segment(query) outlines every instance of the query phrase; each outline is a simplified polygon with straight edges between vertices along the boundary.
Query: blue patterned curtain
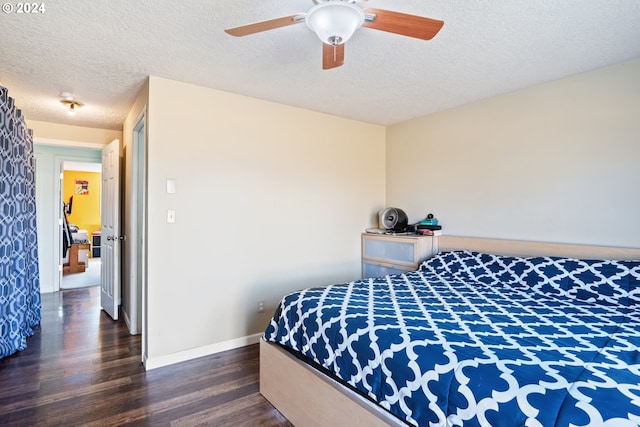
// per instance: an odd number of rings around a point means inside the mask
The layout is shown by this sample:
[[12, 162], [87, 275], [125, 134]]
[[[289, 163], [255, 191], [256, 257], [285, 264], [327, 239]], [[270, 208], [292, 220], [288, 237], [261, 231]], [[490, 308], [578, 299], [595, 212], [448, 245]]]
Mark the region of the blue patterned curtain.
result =
[[36, 227], [35, 175], [32, 131], [27, 128], [20, 110], [15, 108], [14, 100], [8, 96], [8, 90], [0, 85], [0, 359], [26, 347], [26, 338], [33, 334], [33, 327], [39, 324], [41, 319], [41, 308]]

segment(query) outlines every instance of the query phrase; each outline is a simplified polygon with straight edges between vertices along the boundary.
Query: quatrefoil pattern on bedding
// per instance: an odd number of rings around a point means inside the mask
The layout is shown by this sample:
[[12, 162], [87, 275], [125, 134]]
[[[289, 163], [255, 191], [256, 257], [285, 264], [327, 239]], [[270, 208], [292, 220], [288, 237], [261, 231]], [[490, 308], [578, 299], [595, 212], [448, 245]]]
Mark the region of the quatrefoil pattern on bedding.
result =
[[306, 290], [286, 296], [265, 333], [265, 338], [296, 350], [409, 424], [424, 426], [637, 426], [640, 422], [640, 319], [638, 309], [640, 282], [640, 261], [588, 261], [553, 258], [518, 258], [461, 251], [443, 253], [427, 261], [416, 272]]

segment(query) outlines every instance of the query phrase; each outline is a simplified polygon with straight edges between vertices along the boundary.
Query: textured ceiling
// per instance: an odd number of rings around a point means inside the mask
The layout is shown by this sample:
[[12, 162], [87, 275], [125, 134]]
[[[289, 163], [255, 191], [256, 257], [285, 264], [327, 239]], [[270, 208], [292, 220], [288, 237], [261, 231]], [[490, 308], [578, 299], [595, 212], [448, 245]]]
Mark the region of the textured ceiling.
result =
[[[323, 72], [321, 65], [321, 43], [304, 23], [240, 38], [231, 37], [222, 31], [226, 28], [307, 11], [313, 4], [311, 0], [193, 0], [189, 1], [147, 0], [61, 0], [45, 2], [44, 14], [0, 13], [0, 79], [28, 119], [120, 130], [124, 118], [148, 74], [368, 122], [387, 125], [511, 91], [640, 57], [640, 0], [531, 0], [472, 1], [372, 0], [361, 5], [430, 17], [445, 21], [444, 27], [432, 41], [422, 41], [361, 27], [346, 45], [345, 66]], [[59, 101], [61, 92], [69, 92], [86, 105], [73, 117], [65, 113]]]

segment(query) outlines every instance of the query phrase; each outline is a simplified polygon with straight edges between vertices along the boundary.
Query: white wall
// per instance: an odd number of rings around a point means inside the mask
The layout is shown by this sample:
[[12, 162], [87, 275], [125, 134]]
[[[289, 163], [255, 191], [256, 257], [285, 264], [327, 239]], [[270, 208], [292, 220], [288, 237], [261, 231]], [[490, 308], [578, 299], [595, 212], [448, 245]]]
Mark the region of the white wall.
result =
[[[150, 360], [262, 332], [281, 297], [294, 289], [356, 279], [360, 276], [360, 232], [371, 225], [376, 212], [384, 206], [385, 128], [150, 76], [148, 114], [148, 356]], [[177, 194], [166, 194], [166, 178], [177, 179]], [[176, 210], [176, 224], [166, 224], [167, 208]], [[257, 303], [265, 300], [265, 313], [257, 313]]]
[[84, 127], [31, 120], [27, 120], [28, 127], [33, 130], [35, 142], [44, 145], [58, 145], [88, 148], [98, 148], [116, 139], [122, 140], [122, 131], [116, 130]]
[[471, 104], [389, 127], [387, 131], [387, 204], [405, 209], [413, 223], [432, 211], [440, 219], [445, 234], [451, 235], [640, 247], [640, 59], [632, 62], [599, 70]]

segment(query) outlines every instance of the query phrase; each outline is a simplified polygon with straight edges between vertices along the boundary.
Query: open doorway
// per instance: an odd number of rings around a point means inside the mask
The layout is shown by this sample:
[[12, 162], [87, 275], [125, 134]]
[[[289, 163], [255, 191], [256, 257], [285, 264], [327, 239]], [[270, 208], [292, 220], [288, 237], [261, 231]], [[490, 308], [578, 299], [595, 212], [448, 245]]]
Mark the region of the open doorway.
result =
[[[64, 171], [70, 169], [82, 171], [102, 171], [102, 158], [104, 145], [87, 143], [78, 144], [72, 142], [62, 145], [61, 141], [43, 140], [34, 144], [36, 162], [36, 203], [38, 227], [38, 241], [41, 293], [51, 293], [64, 290], [63, 277], [62, 232], [62, 209], [65, 204], [69, 204], [70, 193], [64, 194]], [[123, 192], [122, 201], [126, 206], [123, 212], [125, 231], [122, 243], [126, 248], [120, 256], [127, 271], [122, 273], [123, 287], [122, 308], [126, 307], [126, 314], [123, 318], [131, 334], [143, 333], [142, 322], [145, 317], [142, 312], [143, 285], [146, 280], [146, 244], [135, 245], [135, 242], [144, 242], [146, 231], [146, 139], [145, 112], [140, 115], [133, 136], [133, 142], [123, 147], [119, 157], [126, 160], [122, 176], [125, 182], [119, 190], [117, 197]], [[75, 216], [80, 203], [86, 196], [87, 191], [90, 196], [99, 190], [101, 194], [104, 187], [102, 180], [95, 177], [88, 178], [80, 176], [71, 178], [72, 193], [71, 212]], [[93, 260], [102, 260], [103, 254], [94, 253], [102, 248], [90, 227], [77, 224], [78, 228], [87, 230], [86, 237], [89, 241], [88, 272], [98, 272], [100, 268], [94, 269]], [[105, 214], [101, 205], [100, 210], [100, 220], [89, 221], [90, 224], [102, 224]], [[131, 268], [126, 259], [133, 255], [137, 263]], [[70, 276], [86, 276], [86, 272]], [[100, 244], [108, 239], [104, 238], [100, 237]], [[79, 195], [75, 194], [77, 183]], [[93, 169], [86, 169], [88, 163]], [[72, 218], [71, 223], [77, 222]]]
[[49, 144], [41, 144], [36, 141], [34, 145], [34, 152], [36, 160], [36, 207], [37, 215], [39, 266], [41, 292], [46, 293], [59, 291], [62, 279], [62, 211], [64, 203], [68, 203], [68, 199], [63, 201], [62, 191], [63, 181], [63, 166], [64, 162], [92, 163], [100, 165], [101, 161], [101, 152], [99, 148], [74, 147]]
[[[122, 281], [122, 301], [123, 317], [131, 333], [136, 334], [144, 333], [143, 323], [145, 318], [143, 311], [145, 294], [146, 272], [146, 149], [147, 140], [145, 122], [146, 116], [144, 111], [138, 119], [135, 129], [132, 133], [132, 143], [124, 146], [123, 188], [124, 217], [123, 251], [121, 255], [123, 264]], [[64, 162], [90, 163], [101, 169], [103, 145], [89, 147], [63, 146], [43, 142], [34, 144], [34, 149], [36, 160], [36, 203], [38, 227], [38, 242], [41, 292], [47, 293], [60, 291], [63, 278], [62, 229], [62, 206], [69, 203], [69, 196], [63, 196], [64, 176]], [[104, 186], [86, 179], [79, 177], [79, 186], [86, 185], [81, 181], [88, 181], [89, 196], [96, 189], [100, 188], [101, 193]], [[92, 251], [100, 247], [92, 237], [91, 232], [87, 229]], [[71, 208], [75, 215], [80, 196], [74, 195]], [[107, 240], [107, 236], [100, 236], [101, 243]], [[104, 268], [104, 254], [100, 253], [103, 266]], [[105, 212], [100, 212], [101, 222]], [[89, 265], [88, 271], [96, 271]], [[93, 257], [88, 256], [90, 264]], [[76, 184], [73, 177], [72, 186]]]
[[101, 198], [101, 163], [72, 161], [63, 161], [62, 166], [61, 198], [63, 202], [62, 211], [62, 258], [59, 262], [62, 266], [62, 278], [59, 289], [69, 289], [94, 286], [100, 286], [101, 268]]

